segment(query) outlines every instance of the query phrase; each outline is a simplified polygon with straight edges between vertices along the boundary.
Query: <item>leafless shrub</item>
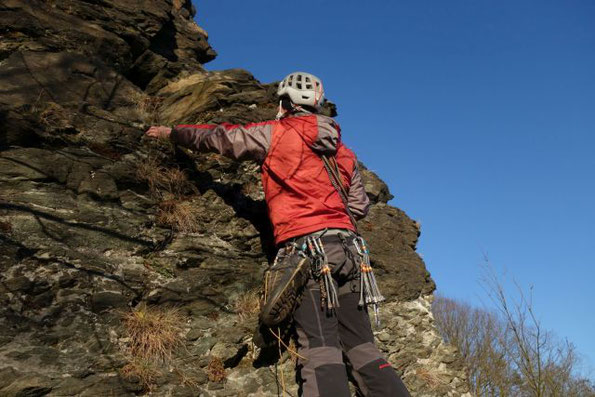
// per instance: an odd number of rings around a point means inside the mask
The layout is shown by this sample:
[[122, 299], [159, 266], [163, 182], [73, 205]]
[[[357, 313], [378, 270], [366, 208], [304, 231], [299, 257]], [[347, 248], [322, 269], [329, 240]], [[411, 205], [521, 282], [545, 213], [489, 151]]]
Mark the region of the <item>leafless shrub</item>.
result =
[[519, 287], [517, 297], [513, 298], [504, 290], [502, 281], [489, 269], [483, 285], [497, 309], [491, 310], [473, 307], [465, 303], [439, 296], [434, 300], [433, 311], [437, 326], [445, 340], [458, 348], [465, 359], [470, 383], [476, 396], [489, 396], [574, 397], [595, 396], [595, 389], [590, 381], [576, 375], [578, 359], [574, 346], [567, 341], [562, 341], [550, 332], [544, 329], [535, 313], [531, 298]]

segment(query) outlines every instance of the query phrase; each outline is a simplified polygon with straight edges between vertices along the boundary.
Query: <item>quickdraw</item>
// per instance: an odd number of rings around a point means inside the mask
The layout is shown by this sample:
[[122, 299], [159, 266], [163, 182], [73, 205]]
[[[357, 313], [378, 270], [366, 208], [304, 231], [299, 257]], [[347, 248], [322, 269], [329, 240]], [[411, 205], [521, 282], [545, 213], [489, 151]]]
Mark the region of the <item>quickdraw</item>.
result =
[[378, 304], [385, 300], [378, 287], [374, 273], [370, 263], [369, 250], [365, 241], [362, 237], [358, 236], [353, 241], [356, 249], [361, 259], [359, 268], [360, 276], [360, 293], [359, 306], [363, 307], [369, 305], [373, 307], [376, 323], [379, 328], [380, 322], [378, 315]]
[[339, 306], [338, 295], [333, 281], [331, 269], [320, 237], [307, 237], [304, 243], [304, 250], [307, 248], [312, 258], [313, 258], [311, 271], [312, 273], [312, 277], [319, 282], [321, 294], [321, 306], [329, 311], [332, 311]]

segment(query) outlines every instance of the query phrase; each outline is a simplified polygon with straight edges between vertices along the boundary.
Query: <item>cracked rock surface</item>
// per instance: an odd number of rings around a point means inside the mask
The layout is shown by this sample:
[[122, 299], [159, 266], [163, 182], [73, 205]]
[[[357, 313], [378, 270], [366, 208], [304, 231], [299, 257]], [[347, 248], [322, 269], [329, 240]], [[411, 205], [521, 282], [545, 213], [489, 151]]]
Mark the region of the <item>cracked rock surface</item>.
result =
[[[267, 358], [252, 345], [252, 333], [256, 324], [253, 302], [246, 298], [260, 287], [263, 271], [275, 253], [257, 163], [235, 162], [213, 154], [200, 154], [142, 137], [145, 127], [156, 123], [244, 123], [274, 118], [276, 111], [275, 84], [263, 84], [245, 70], [206, 71], [202, 65], [216, 56], [206, 33], [193, 20], [196, 11], [189, 0], [3, 0], [0, 5], [0, 260], [0, 396], [198, 396], [277, 396], [282, 379], [291, 395], [297, 395], [291, 355]], [[415, 396], [465, 396], [468, 392], [461, 356], [437, 336], [429, 309], [435, 285], [415, 249], [420, 234], [419, 225], [387, 202], [393, 197], [386, 186], [372, 171], [362, 170], [366, 189], [374, 205], [359, 226], [373, 253], [373, 263], [387, 302], [381, 309], [382, 327], [376, 331], [377, 341]], [[174, 352], [148, 381], [126, 371], [130, 361], [130, 339], [123, 321], [126, 314], [144, 307], [176, 311], [181, 318]]]

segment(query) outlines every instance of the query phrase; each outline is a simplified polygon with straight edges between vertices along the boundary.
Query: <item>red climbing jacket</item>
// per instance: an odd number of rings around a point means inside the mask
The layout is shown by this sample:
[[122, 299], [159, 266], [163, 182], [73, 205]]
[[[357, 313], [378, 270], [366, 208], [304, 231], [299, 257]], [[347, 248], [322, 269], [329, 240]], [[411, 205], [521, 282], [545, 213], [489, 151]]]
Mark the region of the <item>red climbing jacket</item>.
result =
[[366, 215], [369, 204], [353, 152], [343, 145], [340, 139], [340, 128], [332, 118], [313, 114], [301, 114], [277, 120], [245, 125], [179, 125], [174, 128], [170, 136], [175, 143], [203, 152], [215, 152], [237, 160], [252, 159], [262, 164], [262, 181], [270, 218], [273, 226], [276, 243], [327, 228], [354, 229], [341, 198], [331, 183], [319, 154], [335, 155], [348, 196], [348, 204], [351, 212], [358, 219]]

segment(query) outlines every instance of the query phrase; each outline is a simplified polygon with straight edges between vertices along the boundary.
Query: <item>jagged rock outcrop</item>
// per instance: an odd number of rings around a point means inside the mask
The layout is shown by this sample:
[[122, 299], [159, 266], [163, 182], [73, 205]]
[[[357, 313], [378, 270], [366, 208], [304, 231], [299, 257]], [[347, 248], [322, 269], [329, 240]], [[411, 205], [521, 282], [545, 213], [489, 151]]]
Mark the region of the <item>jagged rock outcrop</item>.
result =
[[[216, 155], [201, 155], [142, 137], [143, 128], [152, 123], [203, 122], [242, 123], [272, 118], [276, 112], [274, 84], [262, 84], [244, 70], [208, 72], [201, 66], [216, 55], [207, 42], [207, 34], [192, 20], [195, 11], [190, 0], [59, 0], [3, 0], [0, 4], [0, 266], [0, 396], [64, 396], [143, 395], [150, 389], [152, 395], [258, 396], [277, 395], [281, 377], [295, 396], [292, 362], [285, 354], [278, 365], [258, 354], [250, 340], [255, 324], [253, 292], [259, 288], [263, 269], [275, 253], [256, 163], [237, 163]], [[369, 243], [383, 292], [390, 299], [380, 313], [384, 323], [376, 336], [415, 396], [460, 396], [468, 391], [461, 359], [435, 332], [429, 306], [435, 285], [415, 249], [420, 227], [400, 210], [385, 204], [392, 197], [385, 184], [372, 172], [364, 170], [365, 185], [374, 205], [360, 227]], [[178, 349], [155, 371], [146, 368], [147, 379], [130, 369], [130, 338], [121, 319], [138, 307], [175, 308], [181, 319]]]

